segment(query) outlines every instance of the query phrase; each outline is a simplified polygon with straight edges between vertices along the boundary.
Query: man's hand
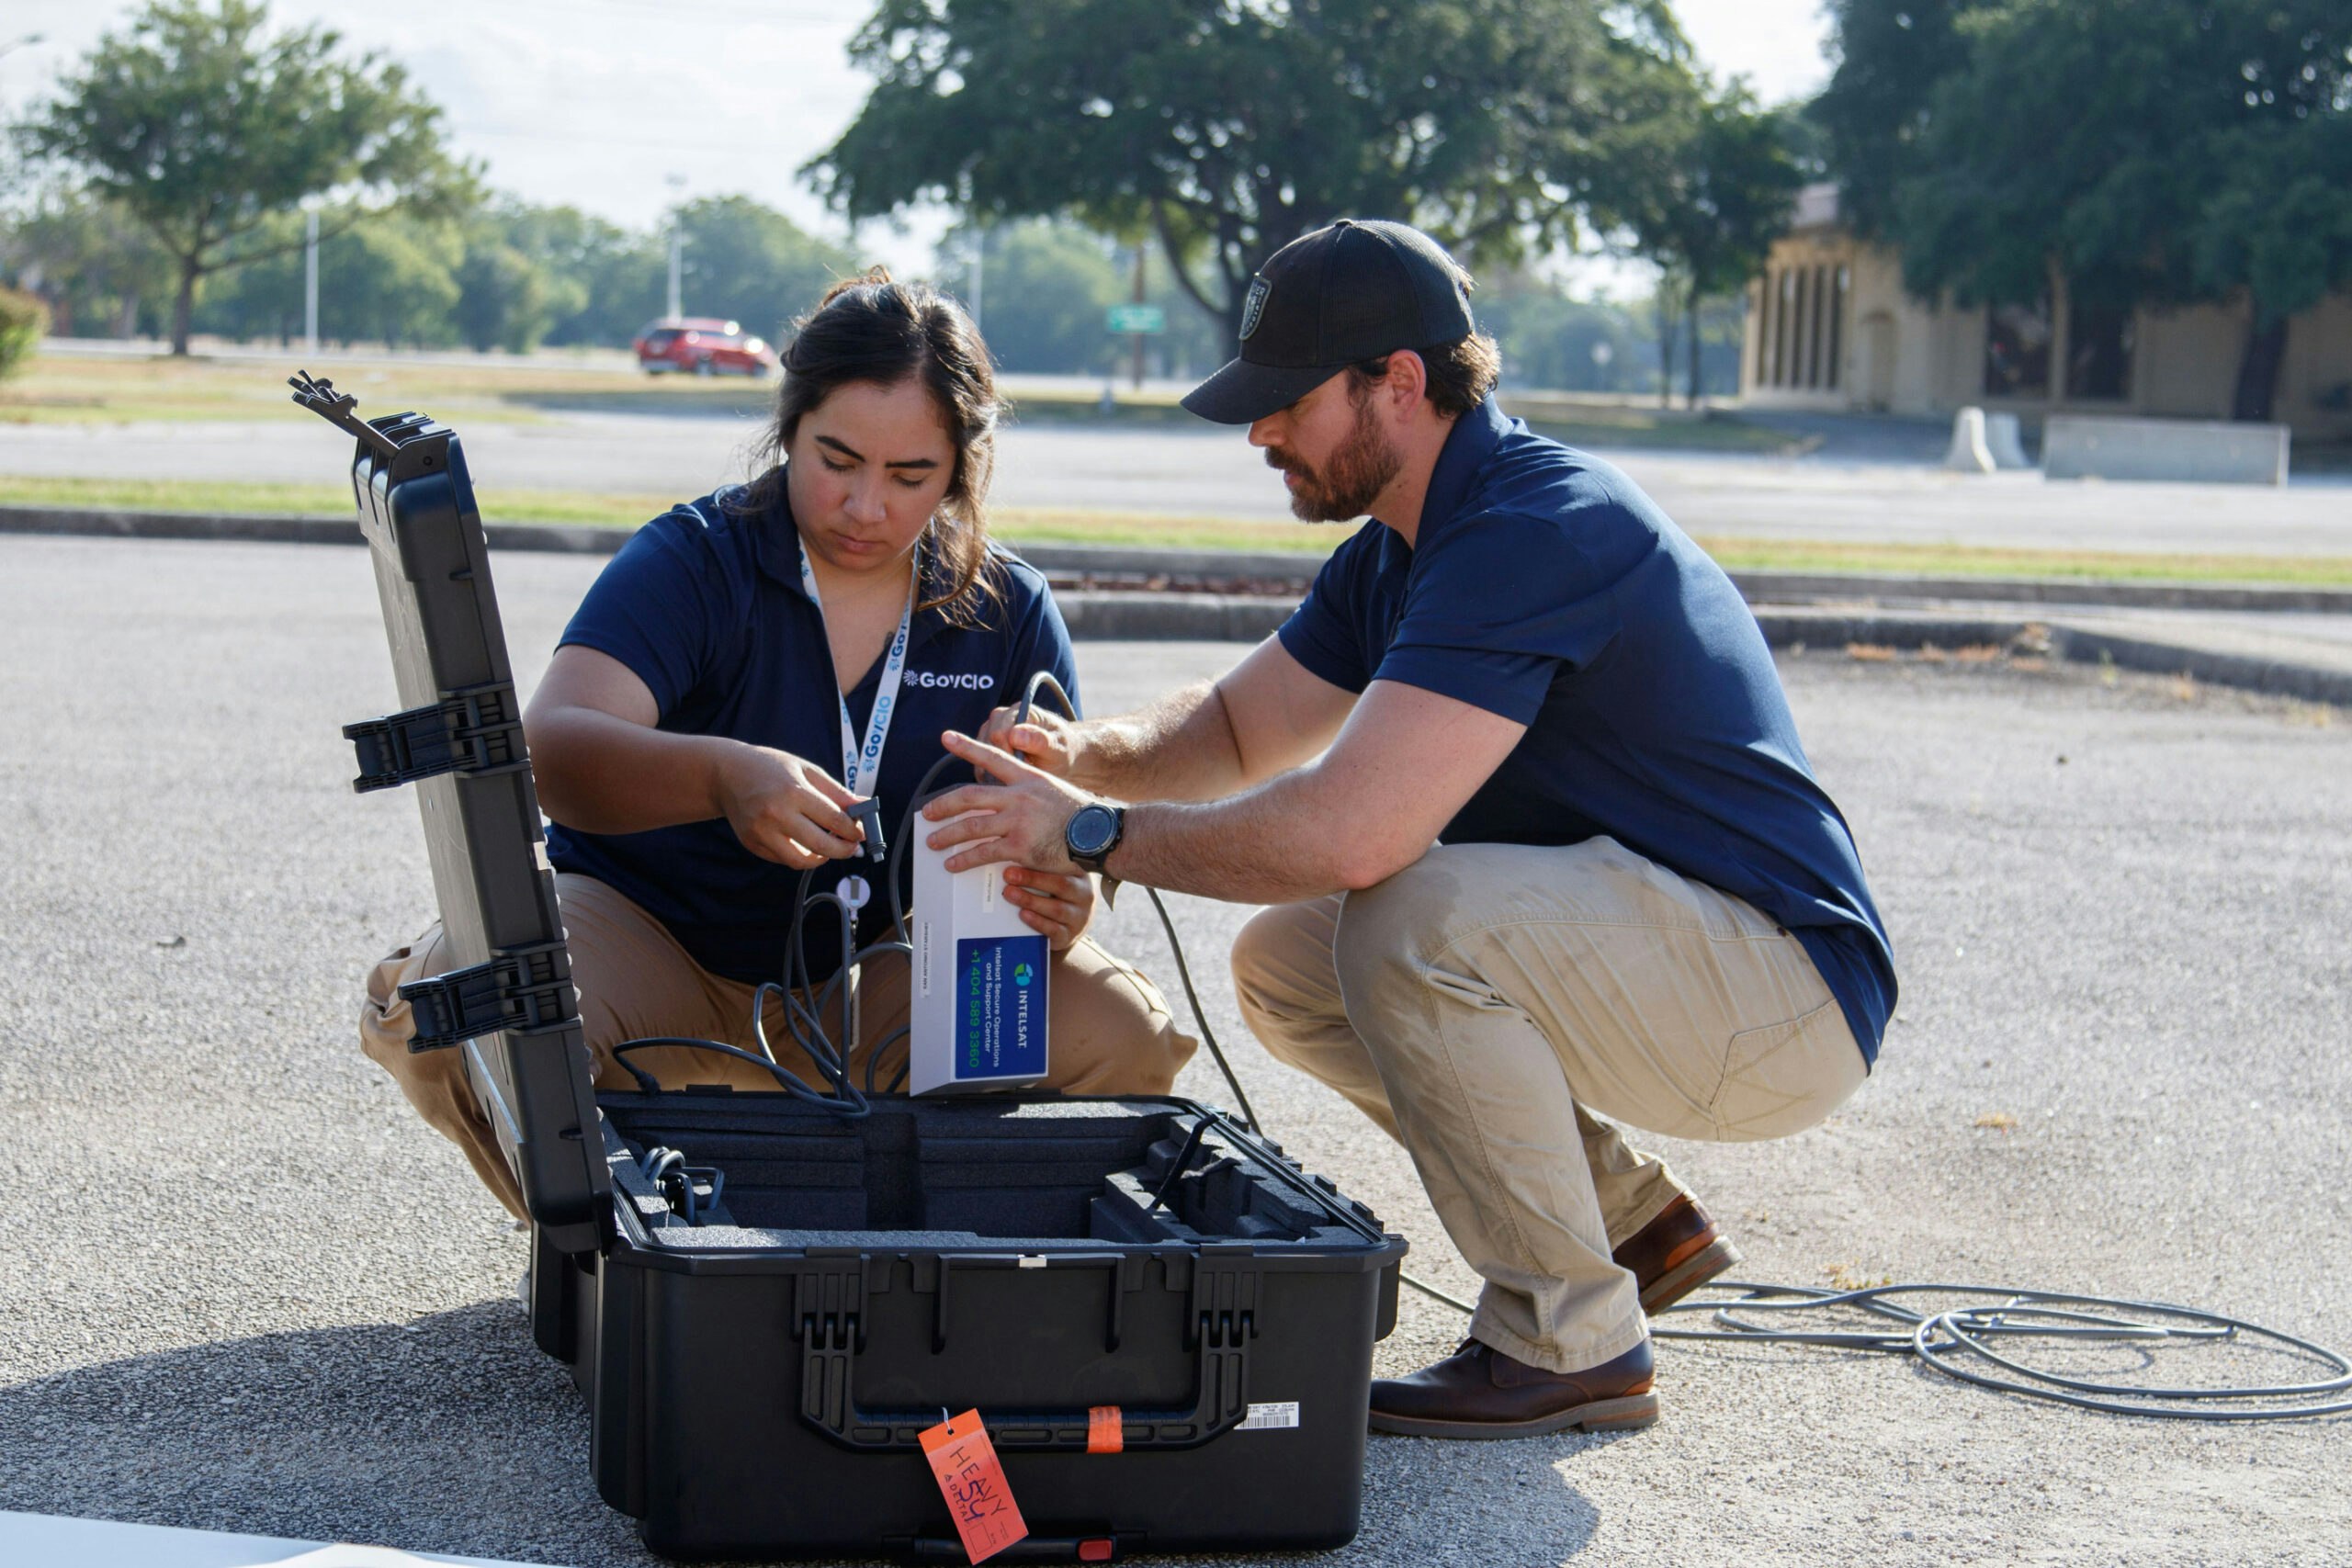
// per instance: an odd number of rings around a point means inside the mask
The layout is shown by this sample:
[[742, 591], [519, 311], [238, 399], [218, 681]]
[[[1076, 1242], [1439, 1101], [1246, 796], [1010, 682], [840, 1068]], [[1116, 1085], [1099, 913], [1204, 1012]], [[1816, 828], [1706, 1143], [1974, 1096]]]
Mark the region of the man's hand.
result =
[[842, 809], [860, 798], [816, 764], [781, 750], [744, 745], [731, 749], [718, 766], [717, 791], [721, 811], [744, 846], [756, 855], [803, 870], [853, 855], [863, 840], [863, 830]]
[[952, 730], [942, 737], [945, 749], [1004, 784], [976, 784], [951, 790], [922, 808], [926, 820], [946, 824], [929, 833], [926, 842], [936, 851], [968, 845], [944, 861], [950, 873], [992, 863], [1010, 863], [1042, 872], [1072, 874], [1080, 870], [1067, 854], [1064, 833], [1070, 818], [1091, 798], [1068, 784], [1002, 750]]
[[1057, 714], [1034, 707], [1030, 717], [1016, 724], [1017, 708], [1010, 705], [996, 708], [989, 716], [978, 737], [983, 743], [1014, 754], [1041, 771], [1063, 778], [1073, 777], [1085, 744], [1078, 724]]
[[1080, 938], [1091, 919], [1096, 899], [1095, 881], [1086, 874], [1063, 874], [1009, 865], [1003, 872], [1006, 899], [1020, 908], [1025, 924], [1048, 937], [1051, 952], [1064, 953]]

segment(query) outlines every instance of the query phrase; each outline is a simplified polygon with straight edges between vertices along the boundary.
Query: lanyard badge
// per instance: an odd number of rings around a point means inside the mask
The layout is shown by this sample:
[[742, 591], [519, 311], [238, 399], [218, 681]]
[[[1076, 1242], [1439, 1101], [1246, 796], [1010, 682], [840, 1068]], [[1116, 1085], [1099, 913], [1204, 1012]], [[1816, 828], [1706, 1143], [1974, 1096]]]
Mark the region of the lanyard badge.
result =
[[[921, 546], [917, 546], [906, 604], [885, 660], [866, 731], [862, 742], [856, 733], [845, 695], [840, 694], [837, 674], [834, 683], [838, 702], [843, 761], [841, 781], [855, 795], [871, 798], [876, 793], [881, 758], [902, 682], [912, 616], [920, 584]], [[798, 544], [803, 589], [822, 615], [821, 597], [804, 544]]]

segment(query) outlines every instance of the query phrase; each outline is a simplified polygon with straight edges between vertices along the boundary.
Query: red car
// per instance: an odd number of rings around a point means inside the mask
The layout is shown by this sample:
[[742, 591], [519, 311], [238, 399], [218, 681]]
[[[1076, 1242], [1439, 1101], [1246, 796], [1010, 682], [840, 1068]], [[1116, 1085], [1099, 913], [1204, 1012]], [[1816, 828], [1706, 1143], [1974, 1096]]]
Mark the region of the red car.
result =
[[776, 352], [760, 338], [744, 334], [738, 321], [711, 318], [666, 318], [648, 324], [633, 343], [640, 367], [650, 375], [677, 370], [701, 375], [741, 374], [761, 378], [778, 367], [780, 361]]

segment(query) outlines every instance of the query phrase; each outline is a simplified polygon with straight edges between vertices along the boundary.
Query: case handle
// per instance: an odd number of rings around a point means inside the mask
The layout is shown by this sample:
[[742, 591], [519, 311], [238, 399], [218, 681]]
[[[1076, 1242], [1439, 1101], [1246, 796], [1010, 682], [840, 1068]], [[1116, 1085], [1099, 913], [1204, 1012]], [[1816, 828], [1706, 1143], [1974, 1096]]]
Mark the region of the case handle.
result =
[[[862, 1408], [856, 1404], [854, 1376], [859, 1325], [854, 1314], [807, 1316], [804, 1320], [801, 1419], [844, 1447], [862, 1451], [920, 1450], [920, 1433], [940, 1422], [939, 1406], [888, 1410]], [[1191, 1409], [1123, 1410], [1123, 1449], [1171, 1450], [1198, 1448], [1238, 1424], [1248, 1414], [1248, 1345], [1255, 1331], [1253, 1312], [1203, 1308], [1198, 1312], [1195, 1392]], [[1091, 1421], [1087, 1408], [1063, 1410], [994, 1409], [981, 1412], [989, 1437], [1001, 1454], [1038, 1451], [1086, 1452]]]

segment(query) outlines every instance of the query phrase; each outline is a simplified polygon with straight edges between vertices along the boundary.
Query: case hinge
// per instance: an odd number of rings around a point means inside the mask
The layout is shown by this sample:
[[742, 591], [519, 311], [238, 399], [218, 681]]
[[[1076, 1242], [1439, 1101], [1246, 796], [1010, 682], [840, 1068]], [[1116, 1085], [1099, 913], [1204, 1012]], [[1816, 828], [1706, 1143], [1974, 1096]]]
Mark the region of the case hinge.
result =
[[577, 1010], [564, 942], [560, 941], [506, 950], [474, 966], [401, 985], [399, 994], [412, 1005], [416, 1028], [408, 1047], [414, 1054], [455, 1046], [471, 1039], [498, 1031], [529, 1032], [564, 1025], [577, 1019]]
[[361, 794], [453, 772], [473, 776], [527, 765], [513, 684], [502, 682], [447, 693], [438, 704], [345, 726], [342, 734], [356, 745], [359, 773], [353, 785]]

